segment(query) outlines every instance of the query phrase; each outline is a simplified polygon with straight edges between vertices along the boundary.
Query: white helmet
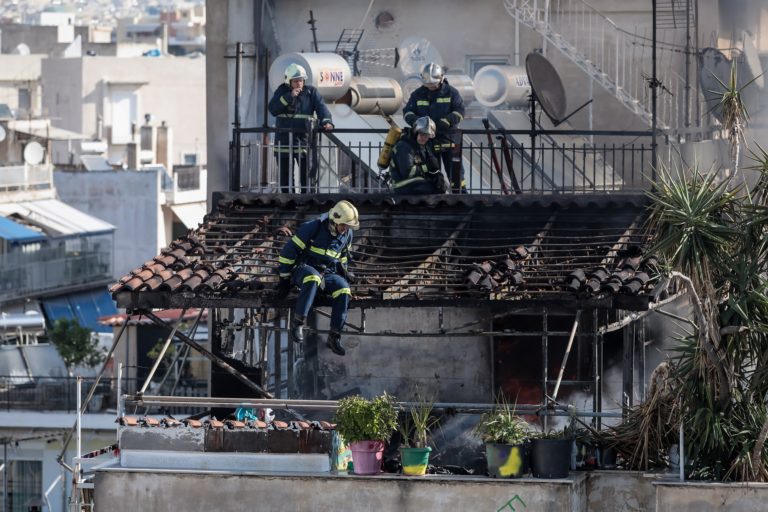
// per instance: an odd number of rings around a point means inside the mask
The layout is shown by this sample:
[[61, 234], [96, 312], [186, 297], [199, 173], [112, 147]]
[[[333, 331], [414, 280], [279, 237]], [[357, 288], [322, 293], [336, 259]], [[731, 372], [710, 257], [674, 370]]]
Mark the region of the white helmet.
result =
[[307, 79], [307, 74], [306, 69], [302, 66], [296, 63], [292, 63], [286, 68], [284, 76], [285, 76], [285, 83], [290, 86], [291, 80], [296, 79]]
[[417, 119], [413, 124], [412, 129], [414, 135], [425, 134], [429, 136], [429, 138], [434, 138], [436, 133], [436, 126], [434, 122], [431, 118], [425, 116]]
[[444, 76], [444, 72], [442, 66], [436, 63], [432, 62], [424, 66], [421, 73], [421, 79], [423, 84], [439, 84], [443, 82]]
[[329, 212], [329, 219], [335, 224], [344, 224], [354, 229], [359, 227], [358, 211], [353, 204], [346, 200], [341, 200], [334, 205]]

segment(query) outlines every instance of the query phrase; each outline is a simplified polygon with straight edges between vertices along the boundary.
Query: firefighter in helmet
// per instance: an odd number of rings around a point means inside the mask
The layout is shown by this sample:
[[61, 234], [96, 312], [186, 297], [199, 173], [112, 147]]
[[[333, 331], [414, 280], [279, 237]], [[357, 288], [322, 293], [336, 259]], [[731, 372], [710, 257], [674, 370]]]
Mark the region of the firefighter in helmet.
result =
[[351, 296], [350, 283], [354, 281], [354, 276], [348, 269], [353, 230], [359, 227], [358, 211], [350, 201], [341, 200], [332, 207], [329, 212], [316, 219], [303, 223], [292, 238], [284, 245], [279, 257], [279, 280], [277, 295], [279, 300], [285, 298], [294, 284], [300, 289], [290, 324], [290, 337], [295, 342], [300, 343], [304, 341], [304, 328], [318, 290], [321, 290], [332, 299], [332, 308], [329, 333], [326, 344], [333, 352], [341, 356], [345, 355], [345, 350], [341, 343], [341, 333], [346, 321], [348, 307]]
[[438, 63], [429, 63], [422, 68], [421, 77], [423, 85], [415, 90], [411, 95], [403, 110], [405, 121], [412, 125], [421, 117], [427, 116], [433, 120], [436, 126], [436, 135], [432, 141], [432, 146], [435, 153], [442, 161], [443, 167], [451, 182], [453, 193], [467, 193], [464, 177], [464, 171], [461, 159], [461, 136], [456, 126], [463, 120], [465, 111], [463, 101], [456, 88], [450, 85], [445, 78], [443, 69]]
[[435, 124], [433, 120], [425, 116], [416, 120], [411, 129], [403, 134], [393, 149], [390, 170], [393, 190], [395, 194], [441, 194], [447, 192], [443, 175], [440, 171], [440, 163], [430, 146], [429, 141], [434, 138], [436, 133]]
[[333, 129], [332, 117], [316, 87], [306, 84], [307, 73], [304, 67], [298, 64], [292, 63], [286, 69], [284, 75], [285, 81], [275, 91], [268, 105], [269, 112], [276, 118], [276, 128], [292, 129], [292, 139], [288, 131], [278, 132], [275, 137], [275, 152], [279, 167], [279, 181], [280, 191], [284, 193], [294, 192], [291, 181], [292, 160], [298, 160], [300, 171], [300, 191], [304, 193], [309, 191], [307, 159], [308, 141], [308, 133], [311, 119], [316, 115], [320, 126], [325, 132]]

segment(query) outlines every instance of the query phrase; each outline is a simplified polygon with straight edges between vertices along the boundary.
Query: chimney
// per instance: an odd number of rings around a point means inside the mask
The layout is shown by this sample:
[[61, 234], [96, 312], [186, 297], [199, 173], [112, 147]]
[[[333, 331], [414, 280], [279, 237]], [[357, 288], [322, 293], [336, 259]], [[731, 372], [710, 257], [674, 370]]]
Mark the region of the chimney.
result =
[[173, 162], [172, 129], [165, 124], [164, 120], [157, 129], [156, 146], [156, 159], [157, 163], [164, 164], [167, 170], [173, 169]]

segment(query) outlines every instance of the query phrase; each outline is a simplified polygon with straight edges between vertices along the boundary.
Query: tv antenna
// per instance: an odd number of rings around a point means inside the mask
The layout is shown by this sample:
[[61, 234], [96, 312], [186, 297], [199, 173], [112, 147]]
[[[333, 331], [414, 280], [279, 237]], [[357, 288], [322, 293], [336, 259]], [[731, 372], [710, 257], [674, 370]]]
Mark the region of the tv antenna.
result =
[[571, 113], [566, 115], [567, 105], [565, 90], [561, 79], [554, 67], [544, 56], [536, 52], [531, 52], [526, 57], [526, 71], [531, 88], [529, 115], [531, 126], [531, 152], [532, 170], [535, 166], [536, 110], [537, 103], [556, 128], [594, 100], [590, 99]]

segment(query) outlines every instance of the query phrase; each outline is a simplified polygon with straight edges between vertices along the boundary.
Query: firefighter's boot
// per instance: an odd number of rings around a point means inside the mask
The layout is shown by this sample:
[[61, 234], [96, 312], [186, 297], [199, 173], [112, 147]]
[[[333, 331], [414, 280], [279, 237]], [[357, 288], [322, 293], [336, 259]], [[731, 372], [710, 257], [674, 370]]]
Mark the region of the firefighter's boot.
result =
[[290, 331], [290, 337], [292, 341], [299, 344], [304, 342], [304, 338], [303, 327], [305, 326], [306, 318], [301, 316], [296, 315], [292, 317]]
[[340, 341], [341, 336], [340, 332], [335, 330], [331, 330], [329, 334], [327, 339], [326, 346], [332, 350], [336, 355], [344, 356], [346, 352]]

